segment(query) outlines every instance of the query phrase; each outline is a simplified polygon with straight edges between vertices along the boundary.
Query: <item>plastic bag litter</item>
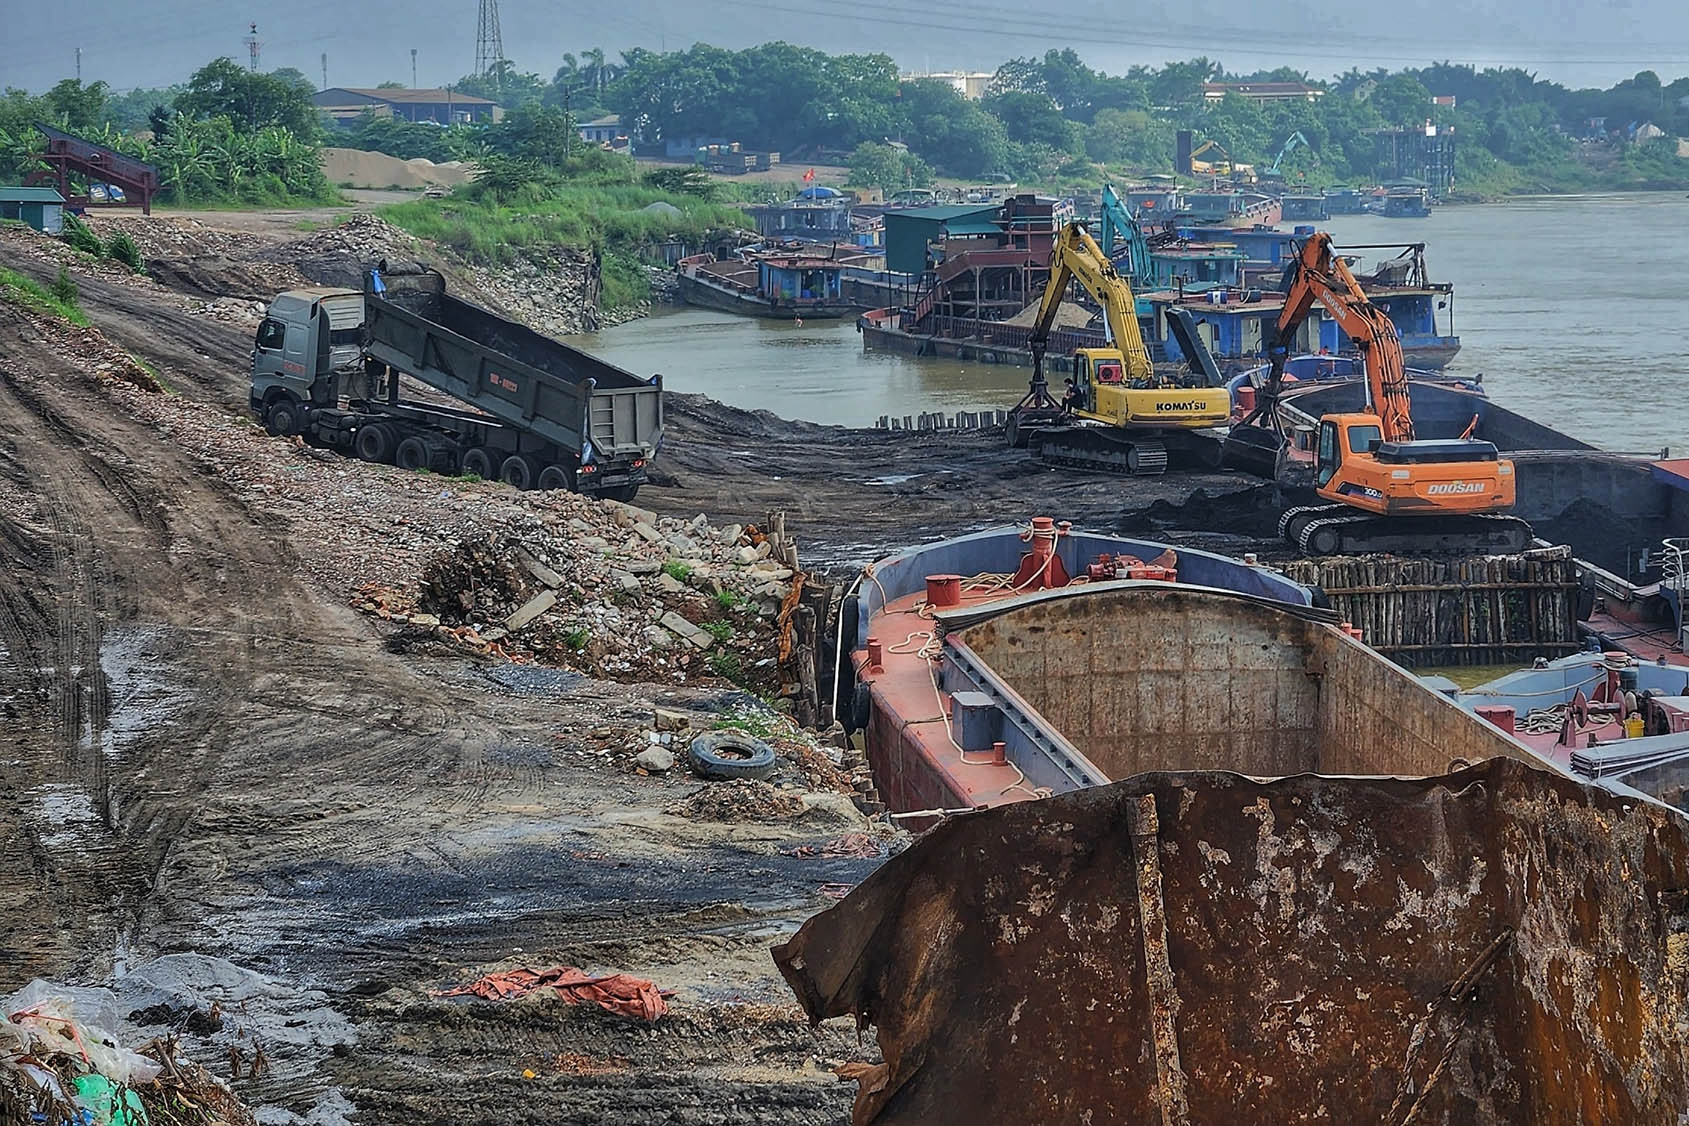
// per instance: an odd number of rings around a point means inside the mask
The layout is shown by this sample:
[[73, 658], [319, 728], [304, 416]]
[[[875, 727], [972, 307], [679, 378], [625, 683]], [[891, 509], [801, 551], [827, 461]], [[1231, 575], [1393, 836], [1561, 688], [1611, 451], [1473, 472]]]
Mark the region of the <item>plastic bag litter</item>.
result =
[[121, 1046], [112, 1030], [120, 1026], [121, 1019], [115, 994], [106, 989], [65, 986], [36, 978], [7, 1000], [4, 1015], [46, 1050], [85, 1059], [92, 1069], [118, 1084], [146, 1083], [157, 1077], [163, 1069], [159, 1063]]

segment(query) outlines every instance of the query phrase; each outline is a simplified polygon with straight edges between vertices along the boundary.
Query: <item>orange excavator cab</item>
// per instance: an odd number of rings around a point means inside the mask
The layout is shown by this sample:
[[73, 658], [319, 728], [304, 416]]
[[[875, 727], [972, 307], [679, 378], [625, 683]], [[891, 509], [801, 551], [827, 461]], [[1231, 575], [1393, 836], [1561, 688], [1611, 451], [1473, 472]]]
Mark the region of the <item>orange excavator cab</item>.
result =
[[1398, 335], [1387, 314], [1372, 304], [1324, 231], [1305, 241], [1291, 270], [1292, 282], [1269, 349], [1272, 371], [1253, 413], [1228, 436], [1242, 452], [1279, 454], [1284, 441], [1276, 429], [1276, 402], [1292, 337], [1318, 302], [1361, 349], [1367, 389], [1366, 411], [1322, 417], [1316, 442], [1315, 489], [1326, 504], [1293, 508], [1281, 516], [1280, 532], [1295, 546], [1311, 554], [1366, 553], [1516, 552], [1528, 546], [1532, 534], [1526, 522], [1505, 514], [1515, 502], [1514, 466], [1491, 443], [1469, 437], [1423, 440], [1415, 434], [1409, 385]]

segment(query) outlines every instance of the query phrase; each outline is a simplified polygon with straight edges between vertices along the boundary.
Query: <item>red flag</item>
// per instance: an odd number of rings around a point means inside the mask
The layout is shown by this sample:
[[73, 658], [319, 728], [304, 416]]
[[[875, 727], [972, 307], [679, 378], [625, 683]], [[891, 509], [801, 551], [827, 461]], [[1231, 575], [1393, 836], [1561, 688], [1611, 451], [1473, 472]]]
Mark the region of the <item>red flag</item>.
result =
[[802, 178], [803, 182], [808, 183], [812, 182], [815, 178], [815, 170], [811, 168], [804, 173]]

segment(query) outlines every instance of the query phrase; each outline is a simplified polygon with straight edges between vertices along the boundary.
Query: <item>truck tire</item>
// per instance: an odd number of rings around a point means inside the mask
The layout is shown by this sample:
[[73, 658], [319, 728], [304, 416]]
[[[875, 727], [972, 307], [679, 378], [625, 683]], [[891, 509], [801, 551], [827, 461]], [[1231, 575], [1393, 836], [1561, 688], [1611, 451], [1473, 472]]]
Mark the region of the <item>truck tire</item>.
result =
[[413, 471], [431, 468], [431, 451], [427, 442], [423, 439], [414, 435], [405, 438], [398, 444], [395, 454], [395, 464], [400, 468]]
[[770, 744], [741, 732], [730, 731], [717, 731], [698, 736], [688, 747], [688, 761], [693, 771], [701, 777], [712, 780], [764, 780], [775, 771], [776, 763], [775, 753]]
[[266, 407], [263, 418], [266, 431], [273, 436], [293, 435], [299, 431], [302, 416], [301, 403], [284, 394], [274, 400]]
[[363, 427], [358, 430], [355, 440], [355, 451], [360, 459], [374, 463], [388, 463], [392, 460], [396, 436], [391, 428], [384, 424], [375, 424]]
[[625, 503], [632, 502], [637, 496], [640, 486], [636, 485], [621, 485], [603, 489], [597, 494], [600, 498]]
[[461, 472], [467, 476], [474, 476], [486, 481], [496, 480], [494, 456], [483, 446], [474, 446], [465, 451], [462, 457]]
[[539, 467], [533, 458], [527, 455], [517, 454], [508, 457], [503, 461], [500, 471], [500, 480], [521, 490], [532, 489], [539, 474]]
[[557, 464], [551, 464], [542, 469], [538, 476], [536, 486], [539, 490], [554, 490], [573, 491], [575, 487], [575, 474], [567, 467]]

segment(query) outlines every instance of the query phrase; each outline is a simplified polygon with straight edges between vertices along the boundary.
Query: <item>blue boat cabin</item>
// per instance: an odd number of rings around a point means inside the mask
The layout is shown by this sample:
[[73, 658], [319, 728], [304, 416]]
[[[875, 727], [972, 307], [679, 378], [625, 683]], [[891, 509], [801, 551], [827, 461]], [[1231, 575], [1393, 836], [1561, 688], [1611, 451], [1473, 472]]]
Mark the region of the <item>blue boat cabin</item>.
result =
[[759, 291], [766, 297], [796, 300], [834, 300], [842, 298], [842, 270], [838, 263], [823, 259], [785, 259], [777, 261], [764, 260], [760, 262]]

